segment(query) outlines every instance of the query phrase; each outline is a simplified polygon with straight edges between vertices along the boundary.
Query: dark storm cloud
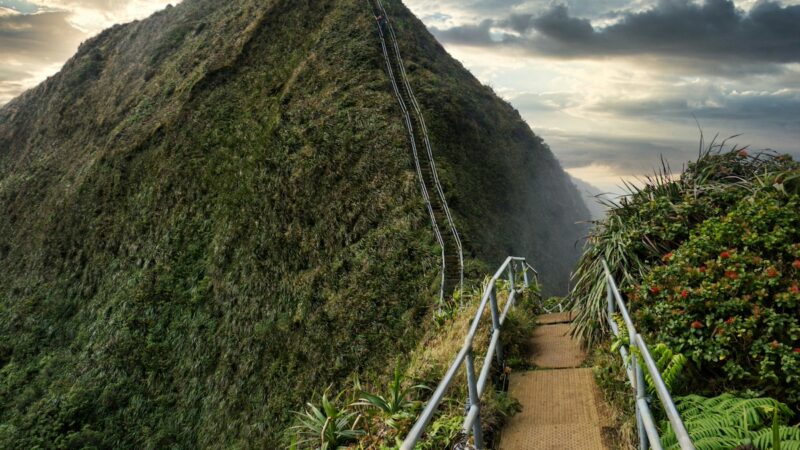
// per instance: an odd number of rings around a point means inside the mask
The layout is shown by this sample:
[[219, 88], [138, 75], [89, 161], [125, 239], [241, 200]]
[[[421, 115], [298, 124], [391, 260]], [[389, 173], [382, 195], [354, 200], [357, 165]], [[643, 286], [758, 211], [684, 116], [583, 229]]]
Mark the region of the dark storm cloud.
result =
[[460, 44], [481, 46], [488, 45], [494, 45], [498, 43], [492, 40], [490, 33], [494, 24], [493, 20], [488, 19], [478, 24], [469, 24], [455, 27], [444, 30], [440, 30], [433, 28], [434, 32], [439, 39], [445, 42], [451, 42]]
[[507, 18], [442, 30], [434, 28], [433, 32], [445, 42], [475, 45], [498, 45], [499, 40], [505, 45], [538, 54], [564, 58], [646, 55], [688, 58], [705, 61], [722, 60], [730, 62], [743, 59], [750, 62], [787, 63], [800, 61], [800, 6], [784, 6], [772, 1], [760, 2], [746, 13], [736, 8], [731, 0], [707, 0], [701, 4], [690, 0], [660, 0], [655, 6], [642, 12], [622, 12], [615, 24], [602, 28], [594, 27], [589, 20], [573, 16], [566, 5], [557, 5], [538, 15], [513, 15]]

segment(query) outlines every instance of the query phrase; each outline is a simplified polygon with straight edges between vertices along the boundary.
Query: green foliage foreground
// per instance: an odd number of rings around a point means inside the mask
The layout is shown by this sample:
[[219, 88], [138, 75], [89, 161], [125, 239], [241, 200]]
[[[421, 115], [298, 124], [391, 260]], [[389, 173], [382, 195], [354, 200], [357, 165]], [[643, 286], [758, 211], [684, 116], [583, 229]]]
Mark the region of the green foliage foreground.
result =
[[[331, 401], [327, 390], [315, 403], [309, 403], [305, 410], [296, 413], [296, 425], [287, 429], [287, 440], [295, 449], [310, 450], [322, 450], [340, 448], [396, 450], [416, 420], [423, 407], [463, 344], [464, 336], [476, 313], [483, 289], [476, 287], [465, 292], [463, 307], [455, 308], [425, 337], [411, 355], [407, 365], [397, 365], [391, 378], [373, 380], [369, 385], [356, 378]], [[417, 446], [416, 450], [442, 450], [467, 441], [462, 429], [465, 418], [465, 402], [468, 396], [463, 364], [456, 379], [450, 386], [435, 415]], [[507, 361], [519, 360], [534, 324], [540, 297], [537, 288], [532, 287], [517, 297], [517, 307], [512, 309], [503, 327], [502, 342]], [[493, 362], [492, 380], [496, 382], [488, 384], [481, 403], [481, 421], [487, 441], [492, 442], [507, 418], [518, 411], [518, 403], [507, 396], [502, 387], [510, 369], [506, 367], [500, 368]], [[481, 367], [491, 331], [491, 317], [487, 307], [474, 343], [477, 369]], [[506, 300], [505, 283], [498, 282], [499, 302]]]
[[685, 353], [699, 370], [735, 387], [746, 387], [796, 405], [800, 404], [800, 291], [800, 198], [796, 195], [787, 196], [776, 192], [759, 192], [734, 206], [725, 216], [707, 220], [693, 231], [692, 236], [673, 253], [665, 257], [665, 264], [655, 267], [629, 296], [636, 321], [641, 331], [651, 333], [677, 351]]
[[[720, 430], [716, 415], [728, 408], [749, 408], [751, 420], [759, 416], [751, 410], [780, 401], [781, 421], [797, 420], [792, 413], [800, 404], [800, 165], [787, 156], [770, 153], [749, 154], [746, 149], [734, 147], [728, 150], [714, 143], [677, 178], [665, 167], [641, 186], [630, 185], [630, 194], [609, 205], [608, 217], [596, 223], [586, 252], [579, 264], [571, 299], [578, 311], [575, 333], [589, 344], [598, 342], [606, 332], [606, 300], [601, 258], [607, 261], [625, 296], [634, 322], [647, 341], [661, 343], [653, 351], [661, 355], [681, 355], [680, 376], [667, 370], [673, 394], [700, 393], [714, 397], [700, 407], [694, 397], [681, 399], [690, 433], [699, 439], [698, 448], [725, 449], [751, 441], [756, 448], [772, 448], [771, 431], [758, 429], [763, 423], [744, 424], [726, 419], [728, 428]], [[795, 448], [795, 429], [788, 429], [784, 448]], [[730, 392], [749, 398], [733, 405]]]
[[[800, 427], [789, 427], [784, 425], [787, 419], [793, 415], [788, 406], [770, 399], [758, 398], [738, 398], [728, 394], [713, 398], [694, 396], [676, 398], [676, 405], [683, 419], [697, 450], [728, 450], [736, 448], [759, 450], [800, 450]], [[665, 450], [679, 450], [680, 446], [669, 423], [665, 420], [661, 428], [667, 431], [662, 435], [662, 443]]]
[[650, 341], [663, 342], [676, 352], [685, 354], [702, 374], [729, 387], [758, 390], [793, 404], [798, 401], [797, 385], [800, 338], [797, 309], [798, 299], [797, 284], [800, 279], [800, 212], [798, 194], [800, 175], [797, 163], [782, 155], [762, 154], [751, 156], [741, 149], [724, 152], [713, 146], [676, 179], [666, 172], [651, 179], [611, 208], [608, 218], [596, 224], [589, 247], [579, 266], [572, 298], [578, 310], [577, 334], [590, 344], [605, 331], [605, 286], [599, 261], [605, 258], [627, 296], [630, 308], [640, 332], [652, 335]]

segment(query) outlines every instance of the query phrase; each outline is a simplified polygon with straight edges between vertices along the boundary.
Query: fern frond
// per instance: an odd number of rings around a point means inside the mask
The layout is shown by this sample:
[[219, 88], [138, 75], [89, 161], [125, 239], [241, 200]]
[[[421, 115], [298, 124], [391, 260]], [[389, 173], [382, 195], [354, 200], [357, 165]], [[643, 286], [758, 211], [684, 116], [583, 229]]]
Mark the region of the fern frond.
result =
[[[779, 425], [793, 414], [788, 406], [770, 398], [740, 398], [728, 393], [710, 399], [694, 395], [675, 398], [676, 406], [697, 449], [720, 450], [730, 449], [750, 440], [758, 450], [773, 450], [773, 425], [775, 426], [781, 441], [781, 449], [800, 450], [800, 428]], [[665, 421], [661, 426], [665, 431], [662, 442], [665, 449], [680, 449], [669, 422]]]

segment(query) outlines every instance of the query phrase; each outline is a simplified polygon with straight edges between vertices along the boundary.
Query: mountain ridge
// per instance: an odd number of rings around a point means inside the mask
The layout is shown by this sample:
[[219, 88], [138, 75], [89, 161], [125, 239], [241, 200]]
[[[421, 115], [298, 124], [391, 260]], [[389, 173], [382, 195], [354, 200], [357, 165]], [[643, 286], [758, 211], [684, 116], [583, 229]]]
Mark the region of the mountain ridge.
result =
[[[94, 446], [152, 448], [242, 447], [274, 445], [293, 411], [318, 392], [355, 374], [380, 373], [390, 360], [411, 350], [431, 321], [436, 294], [437, 250], [408, 157], [407, 139], [381, 60], [374, 19], [363, 1], [339, 0], [324, 2], [188, 0], [139, 22], [116, 26], [87, 41], [59, 73], [0, 109], [0, 362], [0, 446], [7, 448]], [[570, 263], [562, 250], [582, 234], [571, 226], [586, 209], [563, 198], [580, 198], [566, 186], [557, 162], [514, 111], [453, 61], [401, 3], [387, 4], [400, 32], [400, 45], [427, 121], [448, 201], [471, 241], [471, 276], [508, 253], [533, 253], [540, 261], [557, 255], [561, 264], [547, 276], [559, 281]]]

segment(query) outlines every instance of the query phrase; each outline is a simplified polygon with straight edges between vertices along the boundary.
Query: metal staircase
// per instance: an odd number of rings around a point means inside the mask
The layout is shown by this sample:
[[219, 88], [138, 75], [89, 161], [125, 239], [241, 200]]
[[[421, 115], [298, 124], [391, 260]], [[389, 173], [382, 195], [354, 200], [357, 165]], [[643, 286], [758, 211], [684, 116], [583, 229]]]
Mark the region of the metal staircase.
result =
[[460, 289], [463, 284], [463, 246], [445, 197], [438, 175], [425, 121], [408, 79], [394, 29], [381, 0], [368, 0], [376, 19], [379, 36], [391, 84], [401, 109], [411, 145], [411, 154], [420, 184], [423, 198], [430, 217], [434, 233], [442, 253], [440, 297], [444, 301], [456, 288]]

